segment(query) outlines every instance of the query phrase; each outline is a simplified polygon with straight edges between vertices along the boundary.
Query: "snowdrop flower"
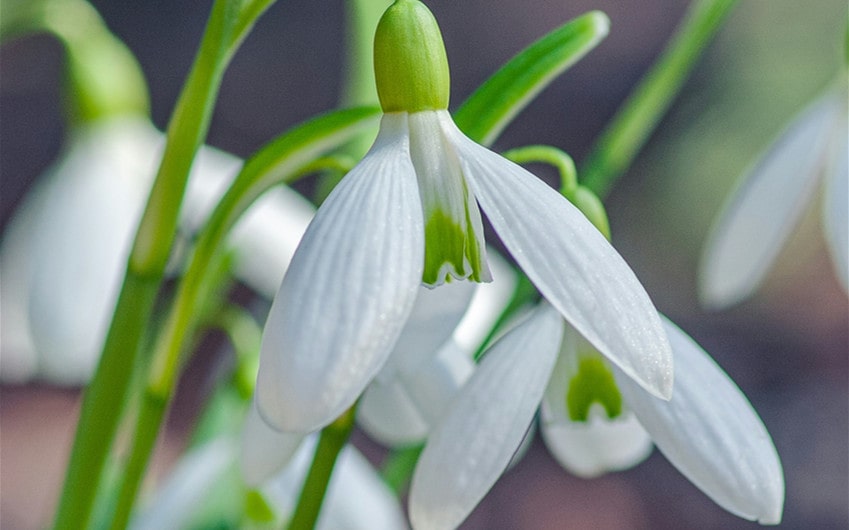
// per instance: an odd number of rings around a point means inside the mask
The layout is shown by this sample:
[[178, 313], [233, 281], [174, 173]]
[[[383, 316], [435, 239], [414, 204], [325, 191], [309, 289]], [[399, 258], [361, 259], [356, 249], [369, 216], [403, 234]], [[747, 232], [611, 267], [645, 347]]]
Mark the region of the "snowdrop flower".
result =
[[448, 112], [449, 73], [442, 39], [432, 14], [417, 0], [398, 0], [384, 13], [375, 36], [375, 72], [383, 115], [377, 140], [364, 158], [341, 182], [319, 210], [306, 233], [275, 298], [264, 331], [256, 398], [261, 415], [278, 430], [304, 433], [321, 428], [350, 407], [386, 363], [411, 312], [422, 282], [433, 287], [451, 280], [485, 281], [490, 278], [478, 205], [484, 210], [502, 241], [529, 278], [560, 313], [614, 363], [655, 395], [669, 398], [672, 385], [672, 356], [660, 321], [650, 299], [622, 258], [572, 204], [527, 171], [471, 141], [459, 131]]
[[676, 372], [672, 399], [666, 402], [651, 395], [618, 367], [605, 362], [598, 354], [586, 352], [586, 344], [545, 302], [538, 309], [491, 348], [476, 372], [458, 394], [448, 413], [430, 436], [415, 471], [410, 496], [410, 518], [415, 529], [449, 529], [460, 524], [503, 472], [527, 429], [541, 400], [543, 405], [542, 428], [546, 442], [561, 463], [585, 477], [631, 466], [647, 456], [646, 432], [667, 458], [691, 481], [722, 507], [738, 516], [770, 525], [780, 522], [784, 497], [784, 483], [780, 461], [767, 431], [743, 393], [694, 341], [666, 319], [663, 323], [672, 346]]
[[700, 293], [703, 303], [712, 308], [724, 308], [744, 300], [755, 291], [764, 279], [794, 227], [798, 222], [820, 183], [824, 178], [824, 204], [822, 222], [837, 274], [845, 289], [849, 290], [849, 173], [847, 167], [847, 103], [844, 88], [828, 92], [803, 111], [770, 147], [745, 178], [717, 221], [707, 243], [701, 264]]
[[156, 169], [154, 156], [160, 139], [151, 124], [142, 118], [120, 118], [93, 122], [73, 131], [65, 154], [25, 199], [6, 231], [0, 251], [2, 318], [3, 380], [25, 381], [37, 373], [50, 380], [65, 384], [80, 384], [88, 379], [97, 360], [122, 278], [132, 238]]
[[[25, 382], [37, 376], [58, 384], [85, 385], [96, 366], [115, 305], [135, 232], [154, 178], [165, 138], [147, 118], [125, 117], [97, 120], [73, 131], [65, 154], [24, 200], [6, 230], [0, 247], [2, 321], [0, 378], [6, 382]], [[283, 187], [269, 191], [252, 206], [230, 234], [230, 243], [238, 253], [234, 273], [252, 288], [271, 297], [315, 209], [295, 192]], [[198, 153], [190, 176], [180, 230], [190, 235], [199, 229], [241, 166], [241, 159], [205, 145]]]
[[[238, 476], [235, 472], [239, 453], [238, 440], [222, 435], [190, 451], [183, 456], [161, 488], [133, 521], [130, 528], [134, 530], [152, 530], [190, 528], [199, 512], [212, 501], [216, 489], [223, 485], [239, 489]], [[407, 528], [403, 512], [395, 496], [382, 481], [371, 465], [356, 449], [349, 445], [340, 454], [334, 475], [329, 484], [323, 509], [316, 528], [330, 530], [397, 530]], [[261, 483], [247, 483], [252, 487], [256, 487], [277, 521], [285, 521], [292, 515], [315, 448], [316, 437], [312, 437], [293, 449], [289, 459], [271, 470]], [[229, 491], [228, 496], [232, 497], [236, 492]]]

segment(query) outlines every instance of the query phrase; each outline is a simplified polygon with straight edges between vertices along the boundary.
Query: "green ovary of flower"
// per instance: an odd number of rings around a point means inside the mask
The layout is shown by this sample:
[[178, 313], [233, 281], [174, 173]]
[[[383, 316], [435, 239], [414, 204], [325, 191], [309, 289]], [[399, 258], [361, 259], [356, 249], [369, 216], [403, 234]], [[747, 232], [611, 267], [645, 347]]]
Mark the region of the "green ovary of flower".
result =
[[467, 210], [465, 228], [456, 222], [452, 217], [440, 210], [436, 210], [430, 216], [425, 227], [425, 263], [422, 280], [425, 285], [437, 285], [445, 281], [449, 281], [452, 276], [460, 278], [468, 278], [474, 281], [484, 281], [482, 273], [483, 267], [482, 260]]
[[450, 87], [450, 76], [446, 54], [440, 30], [434, 17], [424, 5], [416, 0], [397, 0], [384, 14], [379, 23], [375, 34], [374, 55], [375, 78], [379, 98], [383, 112], [417, 112], [427, 110], [445, 110], [448, 106]]
[[571, 421], [587, 422], [591, 405], [597, 403], [603, 406], [609, 419], [614, 419], [622, 413], [622, 398], [611, 371], [602, 359], [597, 357], [585, 357], [580, 360], [577, 374], [571, 379], [566, 397], [567, 408]]

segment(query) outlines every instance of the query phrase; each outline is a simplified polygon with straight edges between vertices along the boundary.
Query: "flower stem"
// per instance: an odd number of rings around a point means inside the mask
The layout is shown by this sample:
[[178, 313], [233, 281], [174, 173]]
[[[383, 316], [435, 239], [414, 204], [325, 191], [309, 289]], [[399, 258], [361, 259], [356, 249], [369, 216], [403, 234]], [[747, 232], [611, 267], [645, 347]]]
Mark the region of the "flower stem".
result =
[[87, 528], [106, 459], [120, 421], [129, 388], [130, 378], [161, 281], [176, 231], [177, 217], [192, 160], [207, 131], [213, 105], [224, 69], [234, 21], [241, 3], [237, 0], [216, 0], [196, 59], [170, 123], [165, 152], [131, 252], [126, 275], [96, 373], [85, 393], [79, 423], [55, 523], [56, 529]]
[[573, 195], [578, 186], [577, 174], [573, 160], [567, 153], [557, 148], [546, 145], [534, 145], [524, 147], [516, 148], [506, 151], [501, 155], [518, 164], [535, 163], [533, 162], [546, 163], [555, 167], [558, 171], [560, 178], [560, 193], [568, 198]]
[[696, 62], [738, 0], [696, 0], [689, 8], [684, 21], [660, 57], [626, 100], [600, 137], [579, 172], [582, 182], [600, 197], [605, 196], [614, 183], [629, 166], [673, 101]]
[[117, 352], [102, 357], [93, 380], [86, 390], [73, 448], [55, 524], [56, 529], [86, 528], [89, 520], [105, 463], [124, 404], [136, 353], [134, 348], [130, 349], [127, 345], [140, 343], [146, 323], [135, 315], [149, 313], [153, 306], [158, 287], [158, 282], [128, 274], [117, 303], [123, 310], [116, 313], [104, 346], [104, 352]]
[[335, 464], [340, 452], [344, 447], [354, 427], [355, 410], [356, 406], [353, 406], [321, 431], [314, 458], [299, 498], [298, 504], [288, 526], [288, 530], [309, 530], [315, 528], [318, 517]]

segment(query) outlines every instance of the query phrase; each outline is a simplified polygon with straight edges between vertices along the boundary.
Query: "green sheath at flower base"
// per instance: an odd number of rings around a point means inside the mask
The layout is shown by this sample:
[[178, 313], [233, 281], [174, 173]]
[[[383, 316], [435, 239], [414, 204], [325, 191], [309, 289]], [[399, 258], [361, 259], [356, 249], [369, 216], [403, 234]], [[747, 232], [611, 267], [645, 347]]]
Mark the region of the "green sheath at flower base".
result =
[[566, 397], [567, 408], [571, 421], [588, 421], [591, 406], [595, 403], [602, 405], [607, 413], [608, 418], [613, 419], [619, 416], [622, 410], [622, 397], [610, 369], [598, 354], [580, 358], [577, 374], [571, 379]]
[[375, 77], [379, 99], [384, 112], [415, 112], [427, 110], [443, 110], [448, 108], [450, 88], [450, 78], [447, 58], [440, 30], [434, 17], [425, 5], [416, 0], [396, 0], [383, 15], [376, 30], [374, 46], [374, 57]]

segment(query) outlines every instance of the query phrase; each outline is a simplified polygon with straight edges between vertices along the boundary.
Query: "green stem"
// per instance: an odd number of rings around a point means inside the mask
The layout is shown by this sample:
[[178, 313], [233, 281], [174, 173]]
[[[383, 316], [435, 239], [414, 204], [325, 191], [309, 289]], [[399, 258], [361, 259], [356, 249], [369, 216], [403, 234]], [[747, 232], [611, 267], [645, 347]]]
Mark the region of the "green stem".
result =
[[[147, 460], [145, 456], [151, 452], [155, 444], [159, 431], [137, 431], [137, 435], [133, 439], [131, 452], [124, 471], [125, 476], [141, 476], [146, 468]], [[111, 530], [122, 530], [127, 528], [140, 481], [132, 481], [123, 480], [121, 486], [115, 513], [112, 519]], [[160, 423], [165, 413], [168, 401], [159, 396], [144, 394], [137, 419], [137, 424]]]
[[673, 101], [696, 62], [735, 4], [737, 0], [696, 0], [690, 7], [683, 23], [658, 60], [627, 99], [599, 138], [579, 173], [584, 184], [599, 196], [605, 196], [614, 183], [629, 166]]
[[104, 351], [116, 353], [103, 356], [93, 379], [86, 390], [73, 448], [55, 524], [56, 529], [86, 528], [98, 488], [106, 459], [126, 397], [126, 393], [136, 355], [136, 349], [141, 340], [145, 326], [144, 320], [136, 318], [138, 314], [147, 314], [152, 310], [158, 287], [157, 281], [130, 275], [126, 279], [117, 304], [124, 310], [116, 313], [104, 345]]
[[142, 218], [141, 224], [130, 255], [129, 269], [141, 275], [161, 275], [167, 264], [176, 230], [178, 216], [190, 169], [197, 151], [206, 136], [220, 82], [232, 52], [230, 44], [241, 2], [237, 0], [217, 0], [215, 4], [197, 57], [178, 101], [167, 131], [167, 142], [155, 183]]
[[140, 347], [141, 340], [159, 288], [176, 231], [177, 217], [192, 160], [208, 128], [212, 107], [225, 66], [225, 53], [240, 2], [236, 0], [217, 0], [215, 4], [193, 67], [171, 120], [165, 152], [132, 249], [123, 286], [96, 372], [85, 394], [79, 423], [55, 523], [57, 529], [85, 528], [88, 524], [105, 462], [119, 423], [129, 387], [129, 381]]
[[333, 422], [322, 430], [320, 436], [313, 461], [301, 492], [297, 506], [288, 526], [288, 530], [311, 530], [315, 527], [319, 514], [334, 467], [339, 454], [344, 447], [354, 427], [355, 407], [352, 407]]

